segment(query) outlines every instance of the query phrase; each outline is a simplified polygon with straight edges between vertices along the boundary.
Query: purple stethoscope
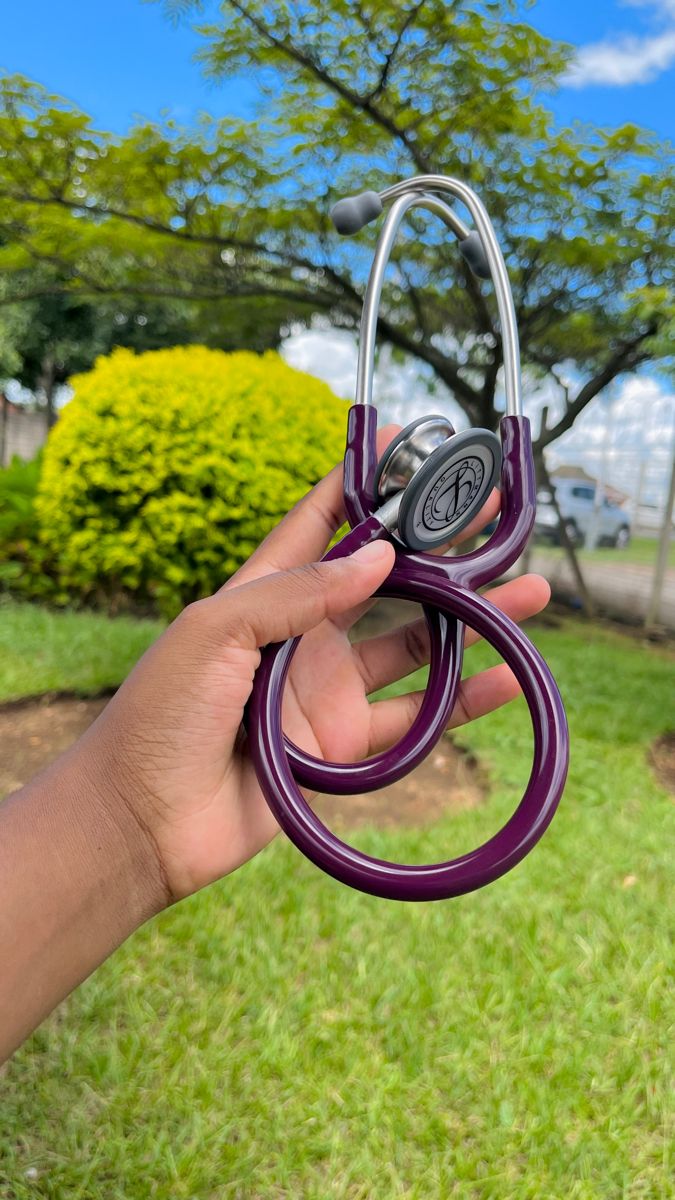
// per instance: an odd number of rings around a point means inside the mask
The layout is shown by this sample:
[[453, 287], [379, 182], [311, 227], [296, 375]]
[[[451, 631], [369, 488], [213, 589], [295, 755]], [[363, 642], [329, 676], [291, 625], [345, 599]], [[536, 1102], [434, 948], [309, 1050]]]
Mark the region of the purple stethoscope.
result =
[[[409, 731], [396, 745], [363, 761], [354, 763], [325, 762], [304, 752], [283, 736], [281, 711], [284, 686], [299, 638], [265, 647], [255, 679], [248, 715], [249, 746], [262, 791], [281, 828], [306, 856], [329, 875], [365, 893], [400, 900], [436, 900], [464, 894], [492, 882], [519, 863], [541, 837], [551, 821], [564, 788], [569, 756], [568, 727], [559, 691], [545, 662], [518, 626], [477, 592], [479, 588], [503, 574], [521, 555], [533, 527], [536, 494], [529, 422], [522, 414], [519, 347], [513, 299], [502, 254], [484, 205], [466, 184], [449, 177], [428, 174], [338, 202], [330, 214], [339, 233], [353, 233], [380, 214], [384, 203], [392, 202], [377, 244], [363, 307], [355, 403], [349, 413], [344, 468], [344, 500], [350, 531], [325, 557], [345, 557], [372, 540], [386, 537], [396, 546], [395, 566], [376, 595], [421, 603], [430, 633], [430, 669], [423, 703]], [[465, 624], [498, 650], [520, 683], [529, 708], [534, 734], [533, 764], [523, 799], [503, 828], [480, 847], [453, 860], [427, 865], [402, 865], [374, 858], [343, 842], [321, 822], [302, 795], [300, 787], [344, 796], [382, 788], [402, 778], [421, 762], [441, 738], [455, 704], [461, 678]], [[444, 416], [430, 416], [413, 422], [393, 440], [378, 464], [375, 447], [377, 415], [372, 399], [376, 326], [384, 273], [401, 220], [413, 205], [437, 214], [458, 238], [460, 249], [474, 273], [494, 283], [502, 332], [506, 406], [499, 437], [488, 430], [471, 429], [457, 434]], [[426, 553], [447, 543], [474, 519], [500, 478], [501, 514], [496, 530], [487, 542], [470, 553], [447, 558]], [[476, 227], [473, 233], [437, 193], [454, 194], [470, 212]]]

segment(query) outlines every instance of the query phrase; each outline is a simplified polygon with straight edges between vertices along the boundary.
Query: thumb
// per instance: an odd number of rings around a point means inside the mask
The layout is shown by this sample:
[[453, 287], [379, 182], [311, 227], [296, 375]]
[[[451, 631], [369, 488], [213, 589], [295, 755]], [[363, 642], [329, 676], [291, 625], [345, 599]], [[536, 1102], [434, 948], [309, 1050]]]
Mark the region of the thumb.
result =
[[327, 618], [345, 611], [366, 600], [382, 584], [394, 565], [395, 555], [393, 546], [387, 541], [380, 540], [366, 544], [350, 556], [305, 565], [294, 569], [269, 575], [248, 584], [222, 591], [199, 604], [209, 608], [209, 622], [218, 641], [222, 644], [251, 650], [305, 633]]

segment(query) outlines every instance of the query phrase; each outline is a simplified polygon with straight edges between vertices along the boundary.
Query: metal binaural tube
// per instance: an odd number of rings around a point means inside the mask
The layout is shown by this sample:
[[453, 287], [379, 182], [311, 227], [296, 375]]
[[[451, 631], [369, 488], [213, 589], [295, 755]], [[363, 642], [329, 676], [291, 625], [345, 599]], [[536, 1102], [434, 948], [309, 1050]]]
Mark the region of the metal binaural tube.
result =
[[387, 215], [378, 240], [365, 293], [361, 317], [355, 400], [355, 404], [372, 404], [372, 398], [377, 322], [384, 276], [400, 224], [407, 210], [412, 207], [424, 207], [440, 216], [459, 238], [468, 238], [469, 230], [450, 208], [436, 197], [410, 192], [396, 199]]
[[423, 175], [391, 186], [380, 193], [380, 199], [385, 203], [411, 191], [426, 195], [427, 189], [437, 189], [454, 195], [467, 207], [472, 216], [488, 260], [496, 297], [502, 330], [506, 400], [506, 414], [510, 416], [522, 416], [522, 404], [520, 370], [520, 355], [515, 310], [509, 278], [502, 252], [489, 216], [481, 200], [468, 185], [453, 177], [438, 175]]
[[464, 203], [471, 213], [488, 263], [495, 291], [502, 331], [506, 401], [506, 415], [522, 417], [522, 403], [520, 373], [520, 356], [515, 309], [506, 266], [493, 226], [483, 204], [473, 190], [461, 181], [441, 175], [425, 175], [397, 183], [379, 193], [382, 203], [392, 202], [378, 241], [365, 296], [361, 322], [360, 347], [355, 404], [372, 404], [376, 326], [384, 274], [399, 226], [407, 210], [413, 206], [425, 207], [440, 216], [462, 241], [469, 237], [469, 230], [451, 209], [436, 197], [429, 194], [428, 189], [448, 192]]

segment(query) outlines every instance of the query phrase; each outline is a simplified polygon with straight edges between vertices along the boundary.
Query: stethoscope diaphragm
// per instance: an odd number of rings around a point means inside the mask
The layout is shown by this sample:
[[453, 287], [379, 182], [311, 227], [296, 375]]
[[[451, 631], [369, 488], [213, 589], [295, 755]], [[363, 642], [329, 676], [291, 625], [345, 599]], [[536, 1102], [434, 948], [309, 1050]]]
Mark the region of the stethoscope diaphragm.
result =
[[403, 543], [411, 549], [419, 551], [431, 550], [449, 542], [468, 526], [481, 510], [499, 480], [501, 465], [501, 446], [499, 438], [491, 431], [472, 429], [454, 435], [435, 449], [415, 473], [402, 494], [398, 517], [398, 529]]

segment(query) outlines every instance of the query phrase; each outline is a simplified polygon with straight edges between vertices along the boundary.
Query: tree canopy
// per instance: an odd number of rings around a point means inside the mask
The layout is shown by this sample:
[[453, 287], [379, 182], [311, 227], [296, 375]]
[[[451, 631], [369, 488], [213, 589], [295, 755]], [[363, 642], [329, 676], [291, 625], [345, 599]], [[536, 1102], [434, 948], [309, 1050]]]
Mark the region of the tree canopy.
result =
[[50, 426], [55, 420], [56, 390], [75, 373], [88, 370], [99, 356], [108, 354], [115, 347], [126, 347], [140, 352], [193, 343], [225, 350], [235, 350], [244, 347], [261, 351], [277, 347], [280, 341], [279, 314], [239, 314], [235, 322], [224, 322], [204, 303], [191, 303], [185, 300], [157, 299], [130, 296], [90, 298], [79, 290], [71, 291], [62, 276], [35, 271], [30, 273], [35, 295], [20, 304], [3, 304], [0, 292], [0, 380], [14, 378], [31, 391], [46, 409]]
[[[515, 16], [510, 4], [453, 0], [330, 0], [268, 5], [262, 0], [222, 0], [218, 18], [202, 28], [204, 69], [215, 79], [254, 79], [260, 101], [251, 119], [203, 119], [186, 129], [173, 122], [139, 124], [122, 138], [95, 129], [86, 114], [23, 78], [5, 78], [0, 95], [0, 269], [9, 279], [3, 301], [32, 294], [35, 268], [55, 270], [73, 294], [183, 298], [216, 306], [223, 322], [264, 317], [277, 326], [323, 314], [336, 326], [355, 328], [373, 242], [372, 229], [345, 243], [331, 228], [327, 211], [338, 197], [415, 173], [452, 173], [472, 184], [484, 200], [502, 242], [514, 291], [524, 367], [531, 381], [567, 375], [563, 408], [539, 438], [540, 449], [569, 428], [583, 407], [615, 377], [644, 363], [664, 360], [673, 311], [669, 255], [673, 194], [666, 147], [634, 124], [615, 129], [558, 127], [544, 101], [569, 61], [569, 48], [551, 42]], [[397, 244], [382, 311], [380, 335], [448, 386], [472, 423], [491, 426], [497, 419], [501, 340], [491, 285], [475, 280], [433, 220], [414, 215]], [[201, 4], [186, 0], [162, 0], [167, 15], [178, 20], [199, 19]]]

